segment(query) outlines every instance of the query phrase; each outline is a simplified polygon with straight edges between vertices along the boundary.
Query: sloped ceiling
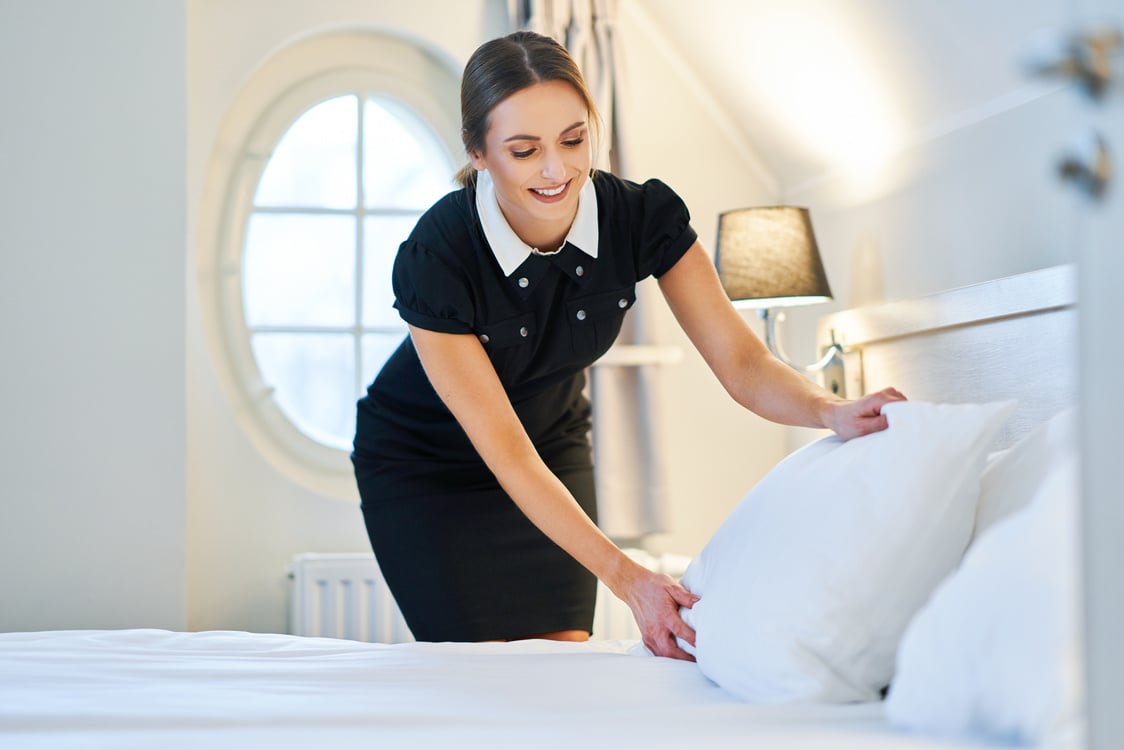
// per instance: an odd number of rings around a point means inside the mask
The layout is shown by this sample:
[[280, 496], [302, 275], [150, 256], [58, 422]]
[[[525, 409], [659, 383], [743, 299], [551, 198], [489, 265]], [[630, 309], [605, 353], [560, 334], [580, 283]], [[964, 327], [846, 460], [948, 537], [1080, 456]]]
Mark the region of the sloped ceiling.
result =
[[1071, 12], [1064, 0], [945, 0], [698, 0], [634, 0], [636, 7], [680, 55], [680, 63], [706, 85], [785, 192], [833, 171], [874, 168], [903, 150], [1019, 104], [1058, 83], [1033, 79], [1022, 66], [1026, 55], [1052, 33], [1071, 26]]

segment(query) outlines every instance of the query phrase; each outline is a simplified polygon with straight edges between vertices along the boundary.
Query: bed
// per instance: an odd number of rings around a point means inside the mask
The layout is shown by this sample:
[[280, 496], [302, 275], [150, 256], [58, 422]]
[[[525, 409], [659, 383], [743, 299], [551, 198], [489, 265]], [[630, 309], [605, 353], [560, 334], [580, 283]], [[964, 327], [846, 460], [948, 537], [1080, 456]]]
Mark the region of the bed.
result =
[[[0, 634], [0, 748], [309, 748], [528, 748], [716, 748], [926, 750], [983, 746], [998, 741], [1057, 747], [1081, 746], [1080, 668], [1072, 618], [1055, 615], [1078, 610], [1068, 548], [1047, 536], [1071, 506], [1039, 497], [1069, 497], [1066, 472], [1044, 469], [1073, 446], [1069, 422], [1058, 422], [1075, 400], [1068, 348], [1074, 332], [1073, 269], [1062, 266], [910, 301], [836, 313], [820, 323], [819, 339], [844, 345], [843, 367], [829, 372], [853, 395], [891, 382], [934, 408], [920, 414], [925, 444], [944, 441], [920, 469], [875, 444], [814, 442], [788, 458], [748, 493], [684, 576], [704, 597], [691, 616], [700, 635], [697, 664], [653, 657], [636, 641], [380, 644], [293, 635], [150, 630], [58, 631]], [[852, 502], [837, 484], [864, 461], [880, 462], [876, 477]], [[871, 506], [887, 490], [909, 494], [931, 515], [895, 498], [891, 508]], [[904, 443], [912, 422], [890, 423]], [[807, 515], [837, 512], [841, 515], [810, 525]], [[980, 514], [984, 494], [996, 500], [987, 518]], [[932, 486], [961, 488], [937, 497]], [[1032, 561], [1023, 539], [1037, 539]], [[1005, 598], [993, 595], [997, 575]]]
[[149, 630], [10, 634], [0, 638], [4, 689], [0, 708], [1, 744], [7, 748], [113, 747], [118, 748], [234, 747], [247, 748], [395, 748], [750, 747], [791, 748], [818, 747], [830, 737], [833, 749], [895, 747], [897, 739], [885, 730], [876, 705], [821, 707], [751, 707], [733, 700], [688, 663], [629, 654], [634, 644], [610, 641], [573, 644], [533, 641], [504, 644], [373, 644], [322, 638], [230, 632], [179, 633]]

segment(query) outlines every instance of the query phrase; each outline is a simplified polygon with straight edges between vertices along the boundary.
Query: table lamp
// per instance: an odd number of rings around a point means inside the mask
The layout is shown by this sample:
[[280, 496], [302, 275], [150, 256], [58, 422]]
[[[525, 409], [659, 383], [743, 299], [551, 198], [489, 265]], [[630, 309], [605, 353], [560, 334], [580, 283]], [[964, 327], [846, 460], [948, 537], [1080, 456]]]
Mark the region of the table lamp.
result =
[[820, 256], [808, 209], [794, 206], [767, 206], [731, 210], [719, 214], [716, 264], [720, 279], [729, 298], [738, 309], [757, 309], [759, 317], [766, 322], [765, 344], [775, 357], [795, 369], [813, 372], [823, 370], [843, 351], [835, 342], [818, 362], [802, 367], [792, 363], [784, 353], [777, 339], [776, 325], [784, 316], [776, 308], [826, 302], [833, 298]]

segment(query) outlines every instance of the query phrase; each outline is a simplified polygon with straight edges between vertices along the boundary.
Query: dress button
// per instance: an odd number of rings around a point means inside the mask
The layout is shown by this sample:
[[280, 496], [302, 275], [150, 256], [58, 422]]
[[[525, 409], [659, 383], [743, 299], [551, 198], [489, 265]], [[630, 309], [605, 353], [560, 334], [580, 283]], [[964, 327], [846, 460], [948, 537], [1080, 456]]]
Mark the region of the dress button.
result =
[[490, 340], [488, 335], [487, 334], [483, 334], [479, 336], [479, 340], [484, 344], [487, 344]]
[[618, 303], [619, 308], [623, 309], [628, 307], [628, 303], [627, 299], [623, 298], [621, 298]]
[[518, 285], [522, 288], [526, 288], [529, 284], [529, 280], [525, 277], [521, 277], [518, 281]]
[[576, 275], [580, 277], [584, 275], [584, 268], [580, 265], [576, 267], [575, 271]]
[[526, 326], [520, 328], [519, 332], [521, 337], [527, 337], [528, 335], [528, 330]]
[[579, 320], [585, 320], [587, 316], [585, 310], [578, 310], [576, 313], [576, 318]]

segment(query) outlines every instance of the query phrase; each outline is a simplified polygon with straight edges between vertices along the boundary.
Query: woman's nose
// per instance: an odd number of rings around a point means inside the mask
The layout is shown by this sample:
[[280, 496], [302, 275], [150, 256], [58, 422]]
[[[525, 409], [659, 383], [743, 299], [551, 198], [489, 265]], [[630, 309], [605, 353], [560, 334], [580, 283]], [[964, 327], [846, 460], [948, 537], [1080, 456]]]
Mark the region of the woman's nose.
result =
[[561, 181], [565, 176], [565, 167], [561, 154], [555, 151], [547, 151], [544, 157], [542, 174], [544, 178], [548, 179]]

